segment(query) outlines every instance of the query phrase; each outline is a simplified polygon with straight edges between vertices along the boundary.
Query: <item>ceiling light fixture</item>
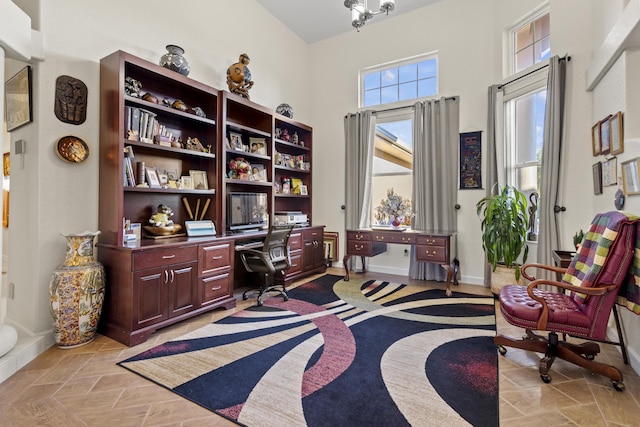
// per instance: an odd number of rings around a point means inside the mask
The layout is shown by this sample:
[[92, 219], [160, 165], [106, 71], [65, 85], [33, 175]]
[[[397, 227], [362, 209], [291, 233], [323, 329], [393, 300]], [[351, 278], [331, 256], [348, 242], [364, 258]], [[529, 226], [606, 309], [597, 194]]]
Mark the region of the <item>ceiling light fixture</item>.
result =
[[388, 15], [389, 12], [394, 10], [395, 6], [395, 0], [379, 0], [379, 11], [374, 12], [367, 7], [367, 0], [344, 0], [344, 6], [351, 10], [352, 16], [352, 26], [356, 28], [357, 31], [369, 20], [373, 18], [373, 16], [384, 13]]

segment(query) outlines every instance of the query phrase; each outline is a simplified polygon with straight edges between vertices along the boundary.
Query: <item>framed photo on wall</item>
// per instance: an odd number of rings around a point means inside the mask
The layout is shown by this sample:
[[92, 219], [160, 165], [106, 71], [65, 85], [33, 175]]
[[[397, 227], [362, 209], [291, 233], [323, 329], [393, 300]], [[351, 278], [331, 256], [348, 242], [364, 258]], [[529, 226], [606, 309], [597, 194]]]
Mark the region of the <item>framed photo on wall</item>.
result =
[[610, 124], [609, 119], [611, 118], [611, 114], [601, 121], [600, 127], [601, 127], [600, 133], [601, 139], [601, 147], [600, 154], [609, 154], [610, 152], [611, 135], [610, 130]]
[[640, 183], [639, 176], [640, 162], [640, 158], [635, 158], [630, 160], [623, 162], [621, 167], [622, 171], [623, 185], [623, 190], [626, 195], [636, 194], [640, 194]]
[[596, 156], [601, 154], [601, 145], [600, 122], [597, 122], [592, 128], [592, 152], [593, 156]]
[[593, 165], [592, 169], [593, 173], [593, 185], [594, 195], [598, 195], [602, 194], [602, 163], [598, 162]]
[[31, 66], [26, 66], [15, 75], [5, 82], [5, 106], [6, 110], [5, 114], [6, 126], [8, 133], [32, 121], [32, 83]]
[[623, 117], [622, 112], [618, 112], [612, 116], [609, 121], [611, 143], [610, 141], [610, 154], [614, 155], [617, 154], [623, 153], [624, 149]]

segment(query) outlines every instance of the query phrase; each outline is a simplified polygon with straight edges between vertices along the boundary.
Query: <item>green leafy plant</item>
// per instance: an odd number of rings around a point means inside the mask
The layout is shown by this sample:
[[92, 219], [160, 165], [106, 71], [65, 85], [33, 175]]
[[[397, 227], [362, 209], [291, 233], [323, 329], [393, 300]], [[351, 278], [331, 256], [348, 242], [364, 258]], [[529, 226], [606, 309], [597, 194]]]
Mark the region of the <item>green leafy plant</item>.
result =
[[[522, 253], [522, 262], [526, 262], [528, 251], [526, 236], [528, 226], [527, 203], [525, 195], [513, 187], [506, 185], [498, 192], [482, 199], [476, 204], [477, 214], [481, 221], [482, 239], [483, 247], [488, 261], [495, 272], [498, 263], [510, 268], [515, 268], [515, 279], [520, 280], [520, 267], [516, 261]], [[494, 190], [498, 187], [496, 183]]]
[[583, 230], [581, 228], [580, 231], [575, 233], [574, 237], [573, 235], [573, 240], [574, 248], [577, 248], [579, 244], [581, 244], [583, 239], [584, 239], [585, 234]]

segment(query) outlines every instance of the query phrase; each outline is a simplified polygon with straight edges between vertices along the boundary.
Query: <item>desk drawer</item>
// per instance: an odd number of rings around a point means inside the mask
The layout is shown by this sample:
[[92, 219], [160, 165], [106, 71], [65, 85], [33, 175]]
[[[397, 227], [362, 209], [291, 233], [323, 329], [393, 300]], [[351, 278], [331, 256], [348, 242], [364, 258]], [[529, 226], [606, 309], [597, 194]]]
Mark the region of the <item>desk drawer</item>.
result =
[[360, 241], [348, 240], [346, 247], [346, 251], [348, 255], [367, 256], [373, 256], [372, 246], [372, 242], [368, 241]]
[[434, 246], [448, 246], [448, 237], [444, 236], [417, 236], [417, 242], [415, 242], [419, 245]]
[[164, 266], [197, 260], [197, 247], [196, 245], [188, 247], [181, 247], [169, 248], [139, 252], [135, 253], [133, 257], [133, 270], [135, 271]]
[[215, 244], [199, 245], [199, 252], [200, 268], [199, 275], [209, 274], [217, 270], [230, 267], [230, 243], [223, 243], [219, 244]]
[[290, 253], [290, 257], [291, 267], [287, 270], [285, 272], [286, 276], [291, 275], [298, 273], [302, 270], [302, 252], [298, 252], [296, 253]]
[[290, 251], [293, 251], [298, 250], [302, 248], [302, 233], [298, 231], [299, 232], [293, 232], [291, 233], [288, 241], [288, 245], [290, 249]]
[[404, 232], [389, 232], [387, 233], [372, 233], [372, 237], [373, 241], [386, 243], [405, 244], [415, 244], [416, 240], [415, 236], [402, 233]]
[[347, 231], [347, 241], [352, 241], [350, 240], [359, 241], [369, 241], [370, 239], [370, 233], [360, 233], [356, 231]]
[[229, 273], [225, 273], [223, 274], [206, 277], [200, 279], [201, 293], [201, 305], [206, 305], [226, 296], [230, 295], [230, 286]]
[[435, 263], [439, 263], [448, 264], [449, 262], [448, 252], [446, 247], [442, 247], [422, 245], [416, 245], [416, 259], [419, 261], [423, 261]]

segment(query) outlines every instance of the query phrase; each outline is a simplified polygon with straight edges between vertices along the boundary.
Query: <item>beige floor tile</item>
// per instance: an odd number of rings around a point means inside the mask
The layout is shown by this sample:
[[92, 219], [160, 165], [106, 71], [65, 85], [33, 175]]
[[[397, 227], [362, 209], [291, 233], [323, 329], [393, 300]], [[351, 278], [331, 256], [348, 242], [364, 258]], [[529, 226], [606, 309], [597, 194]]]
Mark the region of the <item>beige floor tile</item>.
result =
[[639, 425], [638, 413], [640, 415], [640, 408], [633, 397], [631, 393], [626, 392], [619, 392], [610, 386], [604, 386], [590, 385], [591, 390], [603, 415], [604, 419], [608, 422], [617, 423], [622, 425], [635, 426]]
[[604, 419], [597, 404], [593, 403], [560, 409], [559, 412], [578, 426], [591, 427], [607, 427], [607, 423]]
[[185, 420], [192, 420], [211, 416], [211, 412], [203, 408], [196, 404], [184, 399], [180, 399], [152, 405], [150, 412], [145, 422], [145, 425], [163, 425], [169, 423], [179, 423]]

